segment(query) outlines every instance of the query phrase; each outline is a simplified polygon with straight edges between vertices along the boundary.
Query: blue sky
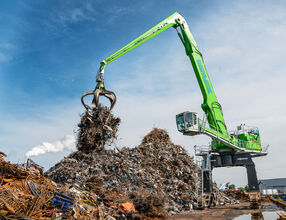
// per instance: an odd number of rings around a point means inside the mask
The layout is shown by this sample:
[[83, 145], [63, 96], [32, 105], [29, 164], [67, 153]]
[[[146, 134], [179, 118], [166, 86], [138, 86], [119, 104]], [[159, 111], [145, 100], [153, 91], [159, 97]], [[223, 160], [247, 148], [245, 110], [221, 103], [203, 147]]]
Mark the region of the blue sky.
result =
[[[286, 164], [279, 159], [286, 139], [278, 133], [283, 129], [286, 122], [284, 96], [285, 69], [286, 1], [193, 1], [189, 0], [155, 1], [39, 1], [2, 1], [0, 10], [0, 150], [8, 153], [8, 159], [14, 162], [23, 161], [25, 153], [31, 148], [44, 142], [55, 142], [74, 132], [83, 108], [80, 102], [80, 97], [83, 92], [94, 88], [96, 72], [99, 66], [99, 62], [157, 23], [176, 11], [185, 17], [204, 57], [208, 71], [218, 98], [223, 107], [226, 121], [231, 129], [241, 123], [260, 126], [263, 141], [273, 146], [268, 157], [257, 159], [258, 176], [262, 178], [283, 177], [279, 176]], [[115, 113], [123, 119], [118, 145], [135, 146], [147, 132], [155, 126], [166, 128], [175, 142], [184, 145], [192, 155], [194, 144], [207, 144], [210, 140], [205, 137], [184, 137], [175, 130], [174, 114], [187, 110], [196, 111], [203, 116], [200, 106], [202, 99], [191, 65], [174, 30], [169, 30], [107, 66], [105, 76], [106, 86], [118, 95], [118, 103], [115, 107]], [[236, 176], [246, 176], [244, 168], [239, 168], [236, 175], [227, 169], [214, 172], [218, 182], [228, 181], [224, 175], [227, 171], [230, 179], [239, 184], [246, 183]], [[52, 165], [69, 152], [51, 153], [33, 158], [47, 168]]]
[[[202, 16], [215, 6], [198, 5], [193, 3], [189, 5], [183, 1], [163, 1], [159, 4], [152, 1], [145, 1], [141, 3], [134, 3], [130, 1], [109, 1], [108, 4], [104, 1], [6, 1], [1, 7], [1, 58], [1, 88], [4, 95], [10, 90], [11, 96], [0, 97], [5, 104], [3, 109], [11, 113], [20, 113], [31, 114], [31, 105], [43, 105], [62, 101], [67, 98], [75, 98], [88, 87], [92, 86], [92, 80], [96, 71], [99, 61], [131, 39], [165, 17], [178, 10], [186, 14], [192, 14], [194, 21], [198, 14]], [[17, 105], [21, 105], [20, 111], [16, 109], [11, 97], [18, 97]], [[113, 76], [109, 73], [108, 77], [112, 80]], [[166, 36], [161, 38], [166, 41]], [[171, 6], [176, 3], [176, 7]], [[38, 100], [35, 104], [33, 100]], [[26, 107], [28, 111], [24, 113]], [[137, 58], [129, 57], [134, 60]]]

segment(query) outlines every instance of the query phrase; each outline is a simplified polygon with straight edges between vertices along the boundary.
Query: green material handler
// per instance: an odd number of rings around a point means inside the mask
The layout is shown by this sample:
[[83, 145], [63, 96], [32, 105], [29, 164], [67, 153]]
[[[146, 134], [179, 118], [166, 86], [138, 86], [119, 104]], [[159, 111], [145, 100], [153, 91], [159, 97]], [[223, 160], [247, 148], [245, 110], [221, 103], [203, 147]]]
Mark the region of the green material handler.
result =
[[[164, 31], [172, 27], [176, 29], [179, 37], [184, 46], [186, 54], [189, 58], [193, 67], [199, 86], [203, 96], [203, 102], [201, 106], [206, 115], [202, 119], [198, 117], [197, 113], [187, 111], [180, 114], [176, 115], [177, 130], [185, 135], [195, 136], [194, 135], [204, 134], [208, 136], [212, 139], [208, 155], [211, 152], [215, 152], [219, 153], [220, 157], [224, 160], [225, 155], [231, 155], [232, 162], [221, 163], [210, 165], [212, 167], [225, 166], [240, 166], [242, 163], [234, 163], [235, 157], [237, 160], [237, 155], [246, 155], [250, 158], [267, 155], [267, 148], [262, 147], [258, 128], [252, 127], [254, 128], [248, 127], [243, 124], [237, 127], [237, 130], [233, 132], [228, 132], [223, 116], [222, 108], [216, 96], [204, 63], [202, 55], [200, 52], [186, 21], [180, 14], [176, 12], [153, 27], [102, 61], [97, 75], [97, 84], [95, 90], [87, 92], [82, 95], [82, 102], [88, 111], [91, 108], [83, 102], [86, 95], [94, 95], [92, 107], [96, 108], [98, 104], [98, 99], [100, 95], [106, 96], [110, 100], [111, 104], [110, 110], [112, 109], [116, 101], [116, 95], [112, 92], [105, 89], [103, 76], [105, 68], [108, 64]], [[258, 190], [255, 182], [254, 191]], [[257, 177], [255, 176], [256, 180], [257, 183]]]

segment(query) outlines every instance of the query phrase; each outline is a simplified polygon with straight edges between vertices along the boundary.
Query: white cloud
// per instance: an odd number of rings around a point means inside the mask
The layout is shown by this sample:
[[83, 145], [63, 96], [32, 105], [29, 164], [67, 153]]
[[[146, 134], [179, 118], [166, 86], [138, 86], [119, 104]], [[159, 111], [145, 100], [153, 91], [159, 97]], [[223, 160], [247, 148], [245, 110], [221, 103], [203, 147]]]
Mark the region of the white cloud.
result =
[[[80, 3], [75, 5], [73, 4], [68, 5], [64, 5], [64, 7], [57, 7], [52, 10], [50, 14], [50, 20], [44, 24], [51, 30], [58, 30], [64, 31], [68, 29], [71, 24], [76, 24], [88, 21], [88, 22], [92, 22], [105, 23], [110, 24], [114, 22], [116, 18], [125, 15], [130, 12], [129, 8], [114, 5], [110, 5], [107, 7], [102, 7], [99, 9], [98, 2], [90, 1], [81, 1]], [[101, 29], [95, 26], [96, 30], [100, 30]], [[101, 3], [104, 4], [106, 3]]]
[[96, 21], [95, 17], [86, 12], [83, 8], [69, 8], [62, 11], [55, 11], [53, 14], [53, 19], [58, 22], [62, 25], [65, 26], [69, 24], [82, 22], [83, 21]]

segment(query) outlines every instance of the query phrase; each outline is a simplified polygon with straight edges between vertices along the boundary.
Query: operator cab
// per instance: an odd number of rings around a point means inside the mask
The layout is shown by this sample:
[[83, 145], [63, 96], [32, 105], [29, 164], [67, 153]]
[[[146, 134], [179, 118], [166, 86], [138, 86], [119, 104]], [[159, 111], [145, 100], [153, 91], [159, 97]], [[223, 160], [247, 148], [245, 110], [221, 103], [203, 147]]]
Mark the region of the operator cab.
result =
[[198, 120], [197, 113], [193, 112], [187, 112], [189, 111], [176, 115], [176, 119], [177, 127], [178, 131], [183, 133], [184, 135], [188, 135], [192, 136], [198, 134], [199, 128], [198, 124]]

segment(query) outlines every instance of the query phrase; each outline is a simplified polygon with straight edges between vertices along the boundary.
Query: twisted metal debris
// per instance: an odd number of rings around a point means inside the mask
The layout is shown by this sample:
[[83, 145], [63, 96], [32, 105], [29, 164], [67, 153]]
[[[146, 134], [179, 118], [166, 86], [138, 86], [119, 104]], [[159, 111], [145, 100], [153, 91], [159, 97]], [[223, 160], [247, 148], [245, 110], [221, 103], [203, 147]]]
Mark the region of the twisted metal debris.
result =
[[[98, 107], [91, 110], [92, 111], [87, 111], [81, 115], [81, 120], [78, 126], [78, 138], [77, 149], [82, 152], [89, 153], [96, 151], [102, 150], [105, 144], [111, 144], [114, 139], [116, 139], [117, 135], [118, 127], [120, 123], [120, 119], [115, 117], [111, 114], [107, 108], [99, 105]], [[103, 129], [107, 127], [110, 129]]]
[[94, 192], [100, 196], [104, 197], [108, 197], [117, 193], [117, 198], [124, 197], [134, 202], [136, 210], [143, 210], [137, 201], [137, 192], [142, 192], [143, 194], [147, 192], [151, 193], [150, 196], [161, 198], [161, 212], [175, 211], [178, 212], [192, 209], [192, 205], [195, 199], [195, 182], [197, 181], [196, 166], [192, 157], [189, 156], [184, 148], [178, 145], [173, 144], [168, 134], [165, 130], [155, 128], [148, 134], [143, 139], [141, 144], [133, 149], [127, 148], [123, 148], [119, 151], [103, 149], [95, 154], [89, 154], [79, 151], [73, 153], [48, 170], [46, 174], [55, 181], [62, 184], [67, 184], [71, 186], [76, 186]]
[[24, 166], [13, 164], [4, 160], [1, 156], [0, 159], [0, 219], [16, 219], [18, 218], [33, 219], [98, 219], [111, 218], [110, 213], [114, 216], [122, 217], [124, 215], [126, 216], [130, 211], [125, 208], [123, 202], [113, 202], [106, 199], [100, 198], [97, 194], [70, 187], [60, 185], [45, 177], [39, 172], [34, 172], [35, 166], [30, 170], [25, 169]]

